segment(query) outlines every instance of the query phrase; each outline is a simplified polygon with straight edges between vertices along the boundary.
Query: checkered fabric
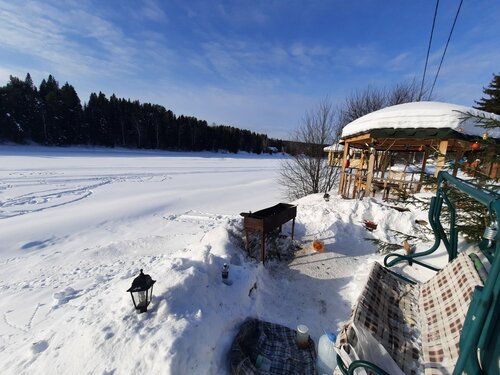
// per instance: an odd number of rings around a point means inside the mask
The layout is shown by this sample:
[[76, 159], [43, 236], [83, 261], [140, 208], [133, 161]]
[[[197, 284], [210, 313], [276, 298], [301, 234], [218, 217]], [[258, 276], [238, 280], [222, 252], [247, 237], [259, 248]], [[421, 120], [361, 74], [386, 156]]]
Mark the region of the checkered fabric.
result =
[[471, 300], [475, 285], [483, 286], [483, 283], [476, 270], [473, 262], [468, 255], [461, 253], [457, 258], [427, 282], [420, 285], [419, 309], [421, 314], [422, 350], [426, 375], [434, 375], [451, 374], [459, 355], [459, 341], [462, 328]]
[[[374, 263], [365, 288], [361, 294], [351, 316], [350, 322], [364, 326], [385, 349], [404, 373], [415, 375], [419, 373], [421, 347], [419, 338], [418, 317], [418, 292], [414, 286], [397, 277], [378, 263]], [[358, 345], [356, 335], [349, 323], [341, 332], [339, 340], [339, 346], [348, 343], [356, 350]], [[349, 353], [349, 347], [343, 347]]]
[[[299, 349], [296, 344], [296, 331], [292, 329], [276, 324], [262, 321], [255, 319], [250, 319], [243, 323], [231, 347], [230, 357], [231, 375], [252, 375], [256, 374], [277, 375], [281, 374], [316, 375], [316, 355], [314, 341], [309, 337], [309, 347], [306, 349]], [[269, 371], [265, 371], [256, 368], [257, 356], [261, 355], [271, 361], [271, 367]]]
[[471, 299], [475, 285], [483, 285], [472, 260], [465, 254], [461, 254], [427, 282], [419, 285], [412, 285], [399, 278], [379, 264], [375, 263], [351, 316], [341, 332], [337, 345], [349, 353], [351, 348], [362, 353], [362, 348], [358, 348], [358, 342], [352, 324], [363, 325], [386, 350], [404, 373], [414, 375], [418, 374], [435, 375], [451, 374], [458, 358], [460, 334]]

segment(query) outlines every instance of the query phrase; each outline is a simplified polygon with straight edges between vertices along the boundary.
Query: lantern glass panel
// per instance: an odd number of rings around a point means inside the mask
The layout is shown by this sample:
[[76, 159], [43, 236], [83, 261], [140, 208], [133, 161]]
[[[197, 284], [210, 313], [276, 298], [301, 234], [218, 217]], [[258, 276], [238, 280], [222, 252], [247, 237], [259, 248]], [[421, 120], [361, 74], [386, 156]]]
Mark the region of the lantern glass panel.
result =
[[156, 281], [152, 279], [149, 275], [145, 275], [141, 269], [140, 275], [134, 279], [131, 287], [127, 291], [131, 293], [131, 295], [135, 308], [140, 312], [146, 312], [148, 306], [151, 302], [152, 296], [153, 286]]
[[137, 293], [138, 299], [138, 307], [147, 306], [147, 291], [141, 291]]
[[152, 292], [152, 288], [149, 289], [144, 291], [131, 292], [134, 304], [136, 309], [141, 311], [142, 312], [148, 311], [147, 310], [147, 308], [151, 301]]

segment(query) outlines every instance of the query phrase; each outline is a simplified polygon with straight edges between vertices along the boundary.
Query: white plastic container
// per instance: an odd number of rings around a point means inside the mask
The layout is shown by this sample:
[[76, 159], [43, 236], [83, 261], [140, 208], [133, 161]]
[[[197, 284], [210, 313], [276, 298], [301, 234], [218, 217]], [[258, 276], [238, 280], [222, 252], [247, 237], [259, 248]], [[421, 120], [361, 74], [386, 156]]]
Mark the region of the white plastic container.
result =
[[333, 375], [334, 370], [337, 366], [337, 362], [336, 358], [337, 354], [334, 348], [335, 343], [336, 339], [336, 335], [332, 333], [321, 335], [318, 344], [317, 367], [318, 375]]

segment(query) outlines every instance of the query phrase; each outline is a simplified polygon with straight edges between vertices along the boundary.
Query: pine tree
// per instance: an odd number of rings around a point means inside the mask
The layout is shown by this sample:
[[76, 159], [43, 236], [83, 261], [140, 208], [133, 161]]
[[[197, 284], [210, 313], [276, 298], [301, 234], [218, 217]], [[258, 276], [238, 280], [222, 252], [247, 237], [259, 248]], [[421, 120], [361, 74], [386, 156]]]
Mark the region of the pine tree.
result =
[[63, 136], [60, 131], [61, 123], [60, 110], [61, 112], [61, 96], [59, 84], [51, 74], [47, 80], [43, 79], [39, 87], [40, 105], [42, 124], [43, 143], [53, 145], [60, 145], [66, 143]]
[[60, 104], [61, 127], [59, 130], [61, 133], [62, 144], [68, 145], [73, 144], [83, 144], [87, 141], [82, 126], [82, 108], [80, 100], [73, 86], [69, 85], [67, 82], [61, 89], [60, 94], [61, 101]]
[[[500, 144], [497, 139], [493, 139], [488, 136], [488, 130], [500, 128], [500, 120], [486, 114], [470, 111], [463, 114], [463, 121], [474, 121], [476, 126], [484, 128], [485, 132], [482, 138], [477, 141], [480, 145], [479, 149], [474, 151], [470, 151], [467, 156], [471, 160], [479, 160], [481, 165], [491, 167], [486, 169], [471, 169], [471, 164], [465, 166], [464, 172], [472, 176], [469, 181], [484, 188], [497, 192], [500, 186], [499, 181], [498, 170], [496, 173], [496, 179], [493, 172], [500, 164]], [[491, 214], [486, 207], [472, 199], [462, 192], [457, 191], [450, 194], [450, 199], [456, 203], [458, 215], [457, 225], [467, 238], [477, 241], [481, 239], [485, 226], [491, 225]], [[491, 113], [500, 114], [500, 75], [495, 75], [488, 88], [484, 88], [483, 92], [491, 98], [484, 98], [474, 102], [479, 105], [475, 108]]]
[[112, 136], [112, 131], [109, 124], [110, 120], [110, 114], [109, 116], [110, 108], [109, 102], [104, 93], [99, 92], [99, 94], [93, 93], [91, 94], [88, 102], [84, 109], [84, 113], [86, 124], [89, 130], [89, 136], [90, 144], [95, 145], [112, 147], [115, 145], [115, 141]]
[[492, 80], [490, 84], [487, 88], [483, 88], [483, 93], [489, 97], [486, 98], [484, 97], [479, 100], [474, 102], [478, 105], [474, 108], [488, 112], [498, 114], [500, 115], [500, 75], [494, 75]]
[[[231, 152], [243, 151], [260, 153], [267, 148], [268, 136], [228, 126], [213, 124], [209, 126], [206, 121], [190, 116], [176, 116], [173, 112], [160, 105], [117, 98], [114, 94], [109, 99], [101, 92], [92, 94], [83, 109], [75, 88], [66, 82], [61, 88], [52, 74], [42, 81], [38, 90], [34, 85], [29, 72], [24, 81], [16, 77], [11, 77], [9, 82], [0, 89], [0, 141], [23, 143], [32, 142], [49, 145], [69, 145], [80, 144], [142, 148], [190, 150], [225, 150]], [[272, 140], [281, 148], [284, 143], [278, 140]]]
[[32, 81], [31, 77], [28, 73], [24, 81], [16, 77], [10, 76], [9, 82], [1, 89], [0, 120], [1, 121], [0, 138], [21, 143], [23, 142], [30, 141], [37, 125], [37, 93]]
[[27, 140], [36, 141], [40, 139], [41, 133], [41, 118], [40, 103], [38, 91], [33, 82], [30, 74], [27, 72], [24, 83], [23, 91], [24, 95], [23, 100], [26, 123]]

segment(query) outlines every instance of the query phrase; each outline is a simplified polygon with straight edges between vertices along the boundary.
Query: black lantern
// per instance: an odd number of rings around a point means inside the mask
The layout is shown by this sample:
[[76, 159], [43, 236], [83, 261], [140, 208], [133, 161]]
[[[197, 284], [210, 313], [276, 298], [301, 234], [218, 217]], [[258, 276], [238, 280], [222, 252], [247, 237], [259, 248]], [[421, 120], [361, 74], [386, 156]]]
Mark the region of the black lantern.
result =
[[134, 305], [139, 314], [147, 311], [147, 308], [151, 301], [152, 297], [153, 286], [156, 280], [152, 280], [151, 276], [143, 273], [142, 268], [140, 271], [140, 275], [133, 280], [132, 285], [126, 292], [130, 292]]

